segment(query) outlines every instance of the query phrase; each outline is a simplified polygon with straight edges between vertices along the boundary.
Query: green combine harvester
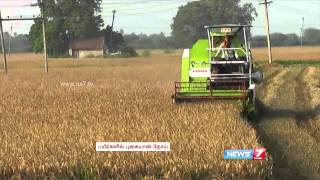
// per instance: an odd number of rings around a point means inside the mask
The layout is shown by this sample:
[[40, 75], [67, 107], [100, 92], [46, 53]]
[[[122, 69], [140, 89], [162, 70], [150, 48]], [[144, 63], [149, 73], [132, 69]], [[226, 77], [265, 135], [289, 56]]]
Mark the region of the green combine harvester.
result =
[[175, 92], [172, 97], [175, 102], [180, 102], [181, 100], [196, 99], [238, 99], [254, 106], [255, 92], [255, 85], [262, 82], [263, 76], [261, 72], [256, 70], [253, 66], [253, 61], [247, 34], [249, 31], [251, 26], [247, 25], [216, 25], [212, 26], [205, 26], [208, 35], [208, 39], [200, 39], [193, 45], [191, 49], [185, 49], [183, 53], [181, 68], [181, 82], [175, 82]]

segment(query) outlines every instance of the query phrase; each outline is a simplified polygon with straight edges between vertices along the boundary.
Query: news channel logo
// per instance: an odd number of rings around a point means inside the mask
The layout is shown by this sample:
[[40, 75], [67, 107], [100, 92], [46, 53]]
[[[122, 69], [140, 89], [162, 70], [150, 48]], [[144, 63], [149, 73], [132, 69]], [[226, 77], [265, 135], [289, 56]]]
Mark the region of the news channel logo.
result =
[[224, 159], [237, 159], [244, 160], [242, 159], [257, 160], [261, 160], [265, 159], [266, 153], [266, 148], [255, 148], [257, 149], [249, 150], [224, 150]]

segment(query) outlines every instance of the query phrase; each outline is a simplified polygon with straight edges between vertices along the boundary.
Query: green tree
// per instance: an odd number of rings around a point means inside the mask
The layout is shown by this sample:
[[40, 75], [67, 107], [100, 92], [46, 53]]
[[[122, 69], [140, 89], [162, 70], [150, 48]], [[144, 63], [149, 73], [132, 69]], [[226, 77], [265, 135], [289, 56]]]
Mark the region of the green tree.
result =
[[205, 25], [222, 24], [251, 24], [254, 19], [257, 15], [256, 11], [252, 4], [253, 3], [240, 3], [241, 0], [202, 0], [190, 2], [186, 5], [180, 7], [177, 14], [174, 18], [171, 26], [172, 34], [179, 46], [183, 47], [192, 45], [197, 39], [207, 37], [206, 32], [204, 28]]
[[[96, 15], [101, 12], [101, 7], [100, 7], [102, 0], [46, 0], [44, 4], [44, 14], [47, 19], [46, 28], [47, 38], [48, 54], [52, 56], [59, 55], [63, 54], [67, 52], [68, 43], [70, 39], [75, 38], [82, 38], [96, 35], [100, 30], [103, 25], [103, 21], [100, 15]], [[43, 51], [42, 26], [40, 20], [35, 20], [30, 30], [29, 35], [30, 40], [32, 45], [32, 49], [36, 52], [40, 52]], [[42, 8], [40, 0], [38, 0], [40, 8]]]
[[173, 38], [170, 36], [164, 36], [166, 35], [162, 32], [158, 34], [145, 35], [147, 34], [140, 34], [138, 35], [133, 33], [131, 34], [124, 35], [124, 38], [125, 40], [128, 44], [130, 46], [137, 49], [165, 49], [176, 48], [175, 45]]
[[[8, 32], [4, 32], [4, 35], [5, 47], [7, 51], [8, 54], [9, 52], [9, 47], [10, 49], [10, 53], [21, 52], [29, 52], [33, 49], [31, 49], [31, 45], [29, 41], [28, 36], [24, 34], [20, 34], [14, 33], [14, 36], [10, 35]], [[0, 48], [2, 48], [2, 46], [0, 43]], [[10, 48], [9, 45], [9, 43], [10, 44]], [[9, 42], [10, 40], [10, 43]]]
[[42, 29], [41, 22], [42, 21], [36, 20], [35, 19], [35, 23], [31, 26], [29, 34], [29, 38], [31, 42], [32, 49], [33, 51], [38, 53], [42, 51], [43, 51], [43, 43], [42, 32], [41, 27]]
[[303, 38], [304, 44], [311, 45], [319, 45], [320, 43], [320, 29], [310, 28], [309, 28], [304, 31]]

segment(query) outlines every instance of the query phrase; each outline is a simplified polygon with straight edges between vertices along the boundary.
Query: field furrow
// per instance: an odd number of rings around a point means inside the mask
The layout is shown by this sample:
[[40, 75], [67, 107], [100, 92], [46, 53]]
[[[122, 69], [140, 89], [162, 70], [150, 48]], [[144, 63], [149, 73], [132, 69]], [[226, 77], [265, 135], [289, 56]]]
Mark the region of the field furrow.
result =
[[282, 70], [274, 71], [273, 73], [267, 74], [266, 79], [264, 84], [263, 89], [260, 88], [262, 91], [260, 96], [263, 100], [268, 102], [274, 98], [277, 93], [276, 93], [281, 86], [282, 86], [284, 82], [284, 78], [289, 71], [288, 69], [284, 69]]

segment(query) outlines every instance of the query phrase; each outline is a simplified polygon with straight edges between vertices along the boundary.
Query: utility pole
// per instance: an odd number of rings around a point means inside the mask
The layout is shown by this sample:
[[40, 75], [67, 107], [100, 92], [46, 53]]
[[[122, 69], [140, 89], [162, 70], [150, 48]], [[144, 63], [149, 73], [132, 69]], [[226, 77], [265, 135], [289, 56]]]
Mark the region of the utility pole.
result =
[[48, 61], [47, 54], [46, 39], [45, 23], [44, 11], [44, 7], [45, 8], [43, 0], [41, 0], [41, 12], [42, 22], [43, 38], [43, 42], [44, 54], [45, 68], [45, 72], [48, 73]]
[[4, 67], [5, 72], [7, 75], [7, 62], [6, 53], [4, 39], [3, 30], [3, 26], [2, 21], [1, 10], [0, 13], [0, 28], [1, 34], [0, 32], [1, 36], [1, 42], [3, 55]]
[[272, 53], [271, 49], [270, 34], [269, 20], [268, 7], [268, 5], [272, 2], [270, 1], [264, 0], [264, 2], [263, 3], [259, 3], [261, 4], [259, 5], [264, 4], [265, 8], [265, 25], [267, 36], [268, 50], [269, 60], [269, 64], [272, 64]]
[[12, 32], [12, 28], [13, 28], [11, 24], [9, 39], [9, 49], [8, 53], [9, 57], [11, 53], [11, 42]]
[[110, 38], [110, 47], [109, 48], [110, 52], [108, 53], [112, 52], [113, 46], [113, 30], [115, 15], [116, 11], [115, 10], [111, 11], [113, 12], [113, 16], [111, 29]]
[[303, 16], [302, 21], [301, 32], [300, 41], [300, 45], [302, 48], [303, 44], [303, 40], [304, 26], [304, 18]]

